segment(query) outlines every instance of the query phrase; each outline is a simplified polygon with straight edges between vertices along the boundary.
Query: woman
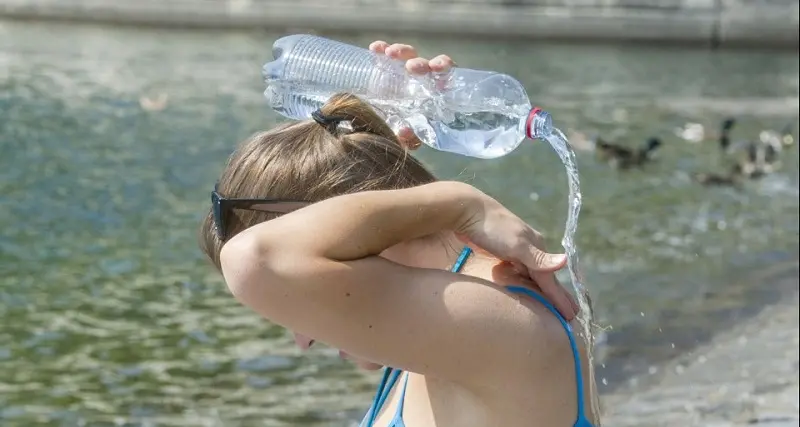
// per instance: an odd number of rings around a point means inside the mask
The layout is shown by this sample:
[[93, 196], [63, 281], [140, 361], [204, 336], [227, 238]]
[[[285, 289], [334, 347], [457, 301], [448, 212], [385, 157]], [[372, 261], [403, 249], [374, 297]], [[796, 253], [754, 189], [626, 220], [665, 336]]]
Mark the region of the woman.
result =
[[[579, 310], [568, 294], [556, 281], [553, 272], [565, 266], [565, 256], [545, 253], [539, 234], [496, 201], [465, 183], [439, 181], [406, 151], [420, 145], [410, 132], [403, 130], [398, 138], [376, 112], [353, 95], [342, 94], [334, 96], [311, 120], [286, 124], [251, 137], [234, 152], [212, 195], [213, 207], [202, 227], [202, 248], [222, 273], [234, 298], [264, 317], [295, 332], [297, 343], [307, 349], [315, 339], [340, 349], [342, 355], [367, 368], [389, 367], [361, 427], [558, 427], [591, 427], [590, 388], [584, 345], [586, 338], [572, 333], [564, 318], [572, 321]], [[444, 55], [429, 61], [418, 57], [412, 46], [374, 42], [371, 50], [406, 62], [409, 73], [446, 72], [454, 63]], [[481, 250], [472, 252], [463, 242]]]

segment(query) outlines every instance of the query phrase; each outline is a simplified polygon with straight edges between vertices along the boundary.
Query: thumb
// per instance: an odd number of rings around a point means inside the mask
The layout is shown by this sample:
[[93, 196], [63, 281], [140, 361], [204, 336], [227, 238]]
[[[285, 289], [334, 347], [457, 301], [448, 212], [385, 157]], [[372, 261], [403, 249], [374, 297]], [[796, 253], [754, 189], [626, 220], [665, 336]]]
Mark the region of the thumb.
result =
[[551, 254], [534, 247], [532, 250], [531, 256], [532, 262], [526, 263], [530, 270], [538, 272], [554, 272], [559, 270], [565, 266], [567, 262], [567, 258], [565, 254]]

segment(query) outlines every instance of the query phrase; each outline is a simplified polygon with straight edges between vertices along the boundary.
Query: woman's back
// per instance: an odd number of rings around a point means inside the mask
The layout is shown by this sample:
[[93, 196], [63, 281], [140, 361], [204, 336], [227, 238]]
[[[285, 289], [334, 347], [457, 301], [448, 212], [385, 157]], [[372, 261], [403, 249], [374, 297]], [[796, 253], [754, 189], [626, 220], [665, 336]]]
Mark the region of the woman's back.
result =
[[531, 370], [525, 372], [530, 378], [520, 374], [517, 381], [505, 381], [480, 387], [468, 387], [460, 384], [386, 367], [371, 406], [359, 427], [435, 427], [446, 426], [481, 427], [490, 426], [551, 427], [555, 426], [592, 427], [590, 420], [595, 418], [591, 413], [591, 379], [583, 374], [589, 371], [585, 342], [589, 342], [576, 333], [577, 320], [573, 326], [564, 320], [554, 307], [535, 291], [509, 282], [515, 275], [508, 276], [505, 269], [492, 268], [498, 261], [486, 260], [475, 262], [465, 271], [461, 271], [472, 252], [466, 247], [451, 270], [494, 281], [520, 297], [520, 304], [527, 309], [538, 312], [546, 329], [553, 332], [551, 340], [539, 343], [547, 350], [530, 355]]

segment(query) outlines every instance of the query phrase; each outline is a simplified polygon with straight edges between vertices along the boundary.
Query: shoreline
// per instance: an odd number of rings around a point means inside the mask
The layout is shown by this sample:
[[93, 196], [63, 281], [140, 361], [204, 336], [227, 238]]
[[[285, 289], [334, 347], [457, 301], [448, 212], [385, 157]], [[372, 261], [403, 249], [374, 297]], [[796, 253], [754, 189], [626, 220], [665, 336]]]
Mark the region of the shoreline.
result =
[[798, 393], [798, 366], [800, 337], [799, 316], [800, 299], [796, 286], [793, 294], [772, 305], [764, 307], [758, 314], [717, 335], [707, 343], [668, 362], [652, 369], [650, 373], [632, 378], [627, 385], [603, 397], [604, 424], [617, 427], [725, 426], [730, 427], [761, 425], [773, 427], [795, 427], [800, 425]]
[[686, 45], [706, 47], [748, 47], [794, 49], [798, 48], [798, 2], [787, 4], [752, 3], [745, 0], [719, 2], [699, 0], [649, 5], [604, 3], [528, 5], [523, 4], [507, 5], [476, 2], [438, 2], [423, 0], [401, 3], [383, 0], [342, 3], [334, 8], [318, 0], [303, 0], [299, 2], [238, 0], [218, 1], [185, 0], [168, 2], [145, 0], [135, 2], [87, 0], [0, 0], [0, 19], [124, 25], [142, 27], [241, 30], [261, 30], [350, 32], [413, 33], [444, 36], [527, 38], [545, 41], [596, 43], [603, 42]]
[[779, 307], [799, 292], [798, 275], [800, 271], [800, 261], [795, 255], [773, 263], [729, 283], [718, 291], [700, 296], [705, 302], [701, 309], [688, 309], [674, 308], [668, 317], [660, 318], [657, 330], [651, 326], [630, 324], [618, 329], [613, 328], [605, 332], [605, 343], [597, 349], [595, 373], [599, 383], [598, 387], [602, 396], [613, 396], [635, 385], [640, 389], [652, 385], [664, 375], [665, 367], [682, 360], [692, 354], [703, 351], [711, 345], [741, 327], [759, 318], [763, 311], [775, 307]]

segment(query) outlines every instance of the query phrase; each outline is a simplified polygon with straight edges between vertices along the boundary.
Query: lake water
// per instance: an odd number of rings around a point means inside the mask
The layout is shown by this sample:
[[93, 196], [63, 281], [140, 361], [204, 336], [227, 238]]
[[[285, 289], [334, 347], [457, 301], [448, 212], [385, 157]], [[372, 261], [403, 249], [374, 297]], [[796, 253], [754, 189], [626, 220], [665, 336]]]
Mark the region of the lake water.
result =
[[[209, 193], [228, 155], [239, 140], [280, 120], [262, 102], [260, 69], [277, 34], [165, 32], [0, 22], [0, 360], [0, 425], [11, 427], [52, 426], [348, 426], [367, 406], [377, 378], [339, 360], [334, 349], [318, 349], [301, 355], [285, 332], [236, 305], [196, 247], [198, 223], [209, 207]], [[501, 70], [521, 78], [533, 100], [551, 111], [558, 127], [600, 132], [633, 146], [653, 134], [665, 138], [658, 160], [644, 169], [620, 174], [595, 159], [591, 152], [578, 152], [584, 203], [578, 238], [585, 281], [594, 296], [598, 320], [609, 329], [597, 375], [606, 392], [632, 376], [691, 347], [789, 291], [758, 273], [798, 259], [798, 148], [785, 152], [781, 170], [740, 190], [693, 185], [688, 174], [713, 169], [719, 160], [714, 142], [692, 144], [675, 137], [672, 129], [687, 122], [701, 122], [712, 128], [729, 113], [739, 117], [737, 136], [754, 137], [764, 127], [779, 127], [797, 115], [800, 78], [797, 53], [657, 49], [650, 47], [563, 46], [409, 38], [426, 54], [449, 53], [463, 66]], [[423, 150], [418, 154], [442, 178], [467, 180], [496, 196], [545, 233], [555, 249], [564, 227], [566, 177], [554, 152], [544, 144], [528, 144], [501, 160], [481, 161]], [[139, 97], [168, 95], [166, 109], [145, 112]], [[344, 39], [365, 44], [374, 37], [365, 35]]]

